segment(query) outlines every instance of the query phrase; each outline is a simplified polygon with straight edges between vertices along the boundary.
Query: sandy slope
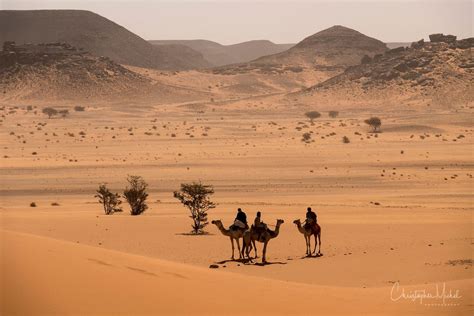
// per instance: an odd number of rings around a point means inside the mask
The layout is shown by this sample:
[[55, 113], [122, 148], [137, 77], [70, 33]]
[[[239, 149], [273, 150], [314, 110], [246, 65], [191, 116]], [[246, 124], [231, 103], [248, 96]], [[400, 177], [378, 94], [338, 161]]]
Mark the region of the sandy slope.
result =
[[[41, 312], [115, 314], [161, 314], [199, 312], [203, 314], [364, 314], [468, 314], [472, 304], [472, 151], [472, 112], [466, 108], [422, 108], [419, 104], [397, 105], [394, 98], [389, 103], [364, 105], [333, 102], [313, 104], [311, 108], [290, 99], [288, 104], [278, 103], [278, 98], [243, 98], [239, 101], [206, 102], [200, 101], [166, 104], [125, 101], [118, 103], [88, 103], [85, 112], [71, 112], [69, 118], [46, 119], [40, 107], [26, 112], [26, 103], [5, 105], [0, 129], [1, 163], [0, 217], [2, 232], [2, 303], [5, 313], [33, 314]], [[210, 219], [222, 219], [227, 226], [231, 223], [237, 207], [244, 207], [252, 221], [255, 211], [261, 210], [267, 223], [274, 224], [278, 217], [285, 220], [279, 236], [270, 243], [268, 253], [269, 265], [261, 266], [230, 261], [230, 242], [211, 225], [207, 236], [187, 236], [190, 226], [188, 214], [171, 195], [182, 183], [197, 180], [214, 185], [218, 207], [210, 212]], [[125, 206], [125, 213], [105, 216], [93, 196], [99, 182], [106, 181], [114, 192], [123, 190], [127, 174], [141, 174], [150, 185], [150, 209], [140, 217], [130, 217]], [[322, 258], [304, 258], [304, 240], [291, 221], [303, 217], [308, 204], [316, 208], [323, 230]], [[406, 291], [414, 289], [434, 292], [436, 283], [458, 291], [462, 297], [449, 306], [430, 306], [438, 300], [391, 302], [390, 290], [397, 281]], [[370, 115], [380, 115], [383, 121], [383, 133], [372, 135], [362, 121]], [[302, 113], [314, 108], [324, 115], [312, 126]], [[193, 89], [204, 92], [208, 78], [199, 83], [199, 73], [194, 73]], [[327, 118], [326, 110], [341, 110], [338, 119]], [[311, 132], [313, 143], [301, 142], [302, 133]], [[350, 137], [350, 144], [341, 143], [342, 136]], [[72, 104], [56, 104], [58, 108], [71, 108]], [[218, 264], [218, 270], [208, 270], [209, 264]], [[188, 80], [178, 74], [167, 85], [178, 79]], [[232, 308], [244, 300], [244, 307]]]
[[[401, 312], [422, 313], [430, 315], [454, 312], [467, 314], [469, 298], [465, 297], [455, 301], [462, 306], [431, 307], [407, 301], [390, 301], [390, 288], [358, 289], [316, 286], [244, 276], [237, 274], [192, 267], [180, 264], [60, 241], [48, 238], [2, 231], [2, 313], [7, 315], [38, 314], [108, 314], [196, 314], [211, 315], [234, 314], [277, 314], [281, 315], [304, 314], [397, 314]], [[469, 280], [449, 282], [447, 286], [466, 291], [469, 286]], [[424, 285], [421, 287], [433, 289], [433, 285]], [[409, 291], [417, 288], [412, 286], [404, 290]], [[392, 298], [398, 297], [394, 290]]]

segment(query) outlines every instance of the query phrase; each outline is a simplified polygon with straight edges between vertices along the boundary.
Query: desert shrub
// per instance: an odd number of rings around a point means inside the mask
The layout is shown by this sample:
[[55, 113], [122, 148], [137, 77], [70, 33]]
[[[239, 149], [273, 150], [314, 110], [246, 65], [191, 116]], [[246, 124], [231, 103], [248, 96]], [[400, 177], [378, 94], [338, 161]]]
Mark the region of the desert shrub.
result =
[[347, 136], [343, 136], [342, 140], [344, 144], [345, 143], [350, 143], [350, 140]]
[[313, 120], [318, 118], [322, 115], [319, 112], [315, 111], [308, 111], [310, 112], [306, 112], [305, 115], [307, 117], [311, 120], [312, 123], [313, 121]]
[[29, 104], [26, 108], [27, 111], [32, 111], [33, 109], [34, 108], [30, 105]]
[[131, 209], [131, 215], [139, 215], [145, 211], [148, 207], [146, 200], [148, 196], [147, 190], [148, 184], [144, 181], [142, 177], [129, 175], [127, 179], [129, 185], [125, 188], [123, 195], [129, 204]]
[[75, 111], [80, 112], [85, 111], [85, 107], [83, 106], [75, 106], [74, 109]]
[[36, 203], [35, 202], [31, 202], [30, 205], [30, 207], [37, 207]]
[[69, 110], [65, 109], [61, 110], [59, 110], [58, 113], [59, 115], [60, 113], [61, 117], [65, 118], [68, 114], [69, 116]]
[[370, 118], [365, 120], [364, 122], [370, 126], [372, 127], [374, 132], [380, 131], [380, 127], [382, 123], [380, 118], [376, 117], [372, 117]]
[[332, 118], [336, 118], [339, 114], [339, 111], [329, 111], [328, 114], [328, 116]]
[[302, 140], [301, 138], [302, 141], [307, 143], [311, 142], [311, 135], [308, 131], [306, 134], [305, 132], [302, 136]]
[[201, 182], [194, 182], [189, 184], [181, 184], [180, 190], [174, 192], [174, 197], [180, 201], [183, 205], [189, 209], [193, 222], [192, 226], [194, 234], [202, 234], [204, 231], [204, 227], [208, 224], [207, 213], [209, 209], [215, 208], [216, 205], [210, 200], [210, 196], [215, 192], [212, 186], [202, 184]]
[[46, 114], [47, 116], [48, 114], [48, 118], [52, 118], [51, 117], [58, 114], [58, 111], [55, 109], [51, 107], [45, 107], [47, 108], [43, 108], [42, 113]]
[[103, 206], [104, 211], [106, 215], [109, 215], [114, 213], [115, 212], [121, 212], [122, 210], [120, 207], [121, 202], [119, 194], [115, 193], [113, 193], [107, 188], [106, 184], [101, 184], [94, 197], [98, 198], [99, 201]]

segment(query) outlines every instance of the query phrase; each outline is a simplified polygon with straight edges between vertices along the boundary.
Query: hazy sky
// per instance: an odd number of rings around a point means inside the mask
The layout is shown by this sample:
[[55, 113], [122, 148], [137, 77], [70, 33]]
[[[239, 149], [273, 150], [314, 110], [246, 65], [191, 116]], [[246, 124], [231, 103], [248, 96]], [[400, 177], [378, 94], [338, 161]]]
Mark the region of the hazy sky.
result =
[[81, 9], [93, 11], [123, 26], [146, 39], [209, 39], [225, 44], [235, 43], [255, 39], [268, 39], [277, 43], [295, 43], [316, 32], [336, 24], [349, 27], [386, 42], [413, 41], [438, 32], [454, 34], [461, 38], [473, 37], [473, 5], [471, 0], [337, 0], [330, 1], [292, 0], [281, 1], [262, 0], [258, 1], [240, 0], [217, 0], [213, 1], [189, 0], [141, 0], [135, 1], [111, 0], [0, 0], [0, 9], [8, 10], [55, 9]]

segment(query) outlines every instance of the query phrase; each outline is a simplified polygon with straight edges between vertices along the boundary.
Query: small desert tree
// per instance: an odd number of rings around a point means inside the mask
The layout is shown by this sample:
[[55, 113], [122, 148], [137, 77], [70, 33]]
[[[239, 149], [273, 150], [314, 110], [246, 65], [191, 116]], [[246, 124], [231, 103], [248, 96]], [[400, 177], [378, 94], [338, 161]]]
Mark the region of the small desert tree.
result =
[[370, 126], [372, 127], [374, 132], [377, 132], [378, 129], [380, 132], [380, 127], [382, 123], [380, 118], [376, 117], [372, 117], [370, 118], [365, 120], [364, 122]]
[[329, 111], [328, 113], [329, 117], [334, 118], [335, 118], [339, 115], [339, 111]]
[[319, 112], [315, 111], [310, 111], [305, 113], [305, 116], [310, 119], [311, 123], [313, 123], [314, 119], [316, 119], [320, 117], [322, 115]]
[[121, 212], [122, 210], [120, 207], [121, 202], [119, 194], [115, 193], [113, 193], [107, 188], [106, 184], [101, 184], [96, 192], [96, 194], [94, 197], [98, 198], [99, 201], [103, 206], [104, 211], [106, 215], [109, 215], [114, 213], [115, 212]]
[[69, 110], [65, 109], [63, 110], [59, 110], [58, 113], [59, 114], [64, 118], [69, 115]]
[[174, 192], [174, 197], [180, 201], [184, 206], [188, 208], [191, 214], [190, 218], [193, 220], [192, 229], [193, 227], [193, 233], [202, 235], [204, 227], [208, 224], [207, 213], [209, 209], [215, 208], [216, 205], [210, 200], [210, 196], [214, 193], [213, 187], [208, 185], [204, 185], [200, 182], [194, 182], [190, 184], [181, 184], [181, 190]]
[[131, 209], [131, 215], [139, 215], [145, 211], [148, 207], [146, 200], [148, 196], [147, 190], [148, 184], [144, 181], [142, 177], [138, 176], [129, 175], [127, 179], [128, 185], [124, 191], [123, 195], [129, 204]]
[[51, 117], [58, 114], [58, 111], [55, 109], [51, 107], [45, 107], [47, 108], [43, 108], [42, 113], [46, 114], [47, 116], [48, 114], [48, 118], [52, 118]]

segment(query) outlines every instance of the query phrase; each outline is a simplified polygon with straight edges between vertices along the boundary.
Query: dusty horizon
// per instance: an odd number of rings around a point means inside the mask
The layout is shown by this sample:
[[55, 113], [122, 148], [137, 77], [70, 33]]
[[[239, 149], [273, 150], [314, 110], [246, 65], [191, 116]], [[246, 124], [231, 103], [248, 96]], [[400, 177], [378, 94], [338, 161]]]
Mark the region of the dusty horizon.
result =
[[296, 43], [310, 35], [334, 25], [342, 25], [386, 42], [413, 42], [434, 33], [447, 33], [463, 38], [472, 37], [472, 23], [473, 9], [472, 2], [463, 0], [407, 1], [275, 1], [183, 1], [158, 1], [144, 0], [128, 4], [122, 1], [97, 0], [81, 1], [72, 0], [66, 1], [49, 0], [43, 1], [21, 0], [4, 0], [0, 5], [0, 9], [5, 10], [71, 9], [92, 11], [123, 26], [147, 40], [180, 40], [201, 39], [214, 41], [224, 45], [229, 45], [252, 40], [269, 40], [275, 43]]

